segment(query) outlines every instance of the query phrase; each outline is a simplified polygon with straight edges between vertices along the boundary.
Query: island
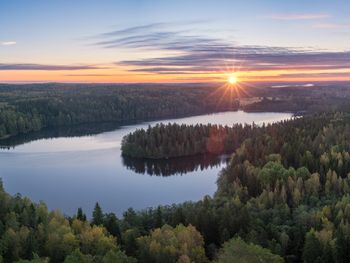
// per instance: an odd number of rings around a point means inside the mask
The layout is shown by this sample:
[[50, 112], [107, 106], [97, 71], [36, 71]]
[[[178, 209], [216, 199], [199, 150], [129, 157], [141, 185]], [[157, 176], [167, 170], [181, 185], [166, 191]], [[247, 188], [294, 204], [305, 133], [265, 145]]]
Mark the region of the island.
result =
[[166, 124], [161, 123], [152, 127], [150, 126], [146, 129], [139, 129], [123, 137], [121, 149], [123, 156], [136, 158], [157, 159], [165, 159], [178, 157], [191, 156], [203, 154], [215, 154], [215, 155], [231, 153], [247, 138], [251, 135], [252, 131], [257, 128], [257, 124], [249, 125], [235, 124], [231, 127], [227, 126], [207, 124], [207, 125], [198, 124], [194, 125], [189, 125], [172, 123]]

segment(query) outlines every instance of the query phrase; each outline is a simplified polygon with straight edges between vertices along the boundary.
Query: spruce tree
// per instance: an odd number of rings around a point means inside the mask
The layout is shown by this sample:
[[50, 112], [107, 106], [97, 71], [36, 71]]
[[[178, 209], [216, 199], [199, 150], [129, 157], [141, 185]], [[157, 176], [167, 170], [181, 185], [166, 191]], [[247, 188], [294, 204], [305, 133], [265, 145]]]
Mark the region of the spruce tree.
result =
[[95, 225], [102, 225], [103, 223], [104, 216], [101, 208], [98, 202], [96, 202], [95, 207], [93, 213], [92, 224]]

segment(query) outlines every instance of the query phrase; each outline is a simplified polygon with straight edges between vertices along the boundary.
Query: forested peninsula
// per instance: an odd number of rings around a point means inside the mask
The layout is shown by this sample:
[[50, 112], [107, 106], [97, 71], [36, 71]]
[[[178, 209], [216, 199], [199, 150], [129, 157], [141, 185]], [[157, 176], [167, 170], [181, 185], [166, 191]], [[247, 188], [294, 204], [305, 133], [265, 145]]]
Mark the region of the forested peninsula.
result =
[[150, 125], [146, 130], [140, 129], [127, 135], [123, 139], [121, 149], [124, 156], [136, 158], [159, 159], [164, 159], [202, 154], [218, 154], [231, 153], [242, 143], [244, 139], [249, 138], [254, 133], [255, 125], [246, 125], [236, 124], [231, 127], [219, 125], [204, 125], [200, 124], [194, 125], [174, 124], [158, 124], [152, 127]]
[[37, 204], [19, 195], [13, 196], [7, 195], [1, 186], [0, 193], [0, 261], [9, 262], [79, 262], [142, 262], [148, 263], [207, 262], [223, 263], [228, 262], [238, 262], [244, 257], [247, 262], [348, 262], [350, 242], [350, 114], [346, 112], [335, 112], [314, 115], [251, 129], [251, 134], [238, 145], [227, 167], [223, 169], [218, 178], [218, 189], [213, 197], [206, 196], [200, 201], [146, 209], [141, 211], [126, 210], [120, 218], [111, 213], [104, 213], [97, 203], [90, 221], [80, 208], [76, 215], [64, 216], [57, 211], [48, 211], [44, 203]]

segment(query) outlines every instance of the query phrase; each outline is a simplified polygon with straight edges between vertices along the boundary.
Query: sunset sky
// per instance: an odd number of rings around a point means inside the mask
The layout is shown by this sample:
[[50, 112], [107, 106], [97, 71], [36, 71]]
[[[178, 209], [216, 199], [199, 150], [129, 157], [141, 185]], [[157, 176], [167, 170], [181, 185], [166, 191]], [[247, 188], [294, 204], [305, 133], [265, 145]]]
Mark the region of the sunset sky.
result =
[[340, 81], [350, 80], [350, 0], [310, 0], [306, 1], [286, 0], [257, 0], [245, 1], [223, 0], [214, 1], [176, 0], [128, 0], [122, 1], [94, 0], [62, 0], [58, 1], [30, 0], [0, 0], [0, 82], [46, 82], [50, 81], [67, 82], [196, 82], [225, 81], [230, 74], [235, 74], [240, 81], [248, 82], [261, 81], [291, 82]]

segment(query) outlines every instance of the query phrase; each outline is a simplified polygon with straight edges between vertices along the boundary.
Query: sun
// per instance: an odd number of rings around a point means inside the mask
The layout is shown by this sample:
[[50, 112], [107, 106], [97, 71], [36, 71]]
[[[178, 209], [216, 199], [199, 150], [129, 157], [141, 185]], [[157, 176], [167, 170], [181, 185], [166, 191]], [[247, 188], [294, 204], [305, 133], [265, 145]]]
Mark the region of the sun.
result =
[[233, 75], [229, 75], [227, 79], [228, 83], [232, 85], [236, 84], [238, 81], [238, 80], [237, 76], [232, 74]]

